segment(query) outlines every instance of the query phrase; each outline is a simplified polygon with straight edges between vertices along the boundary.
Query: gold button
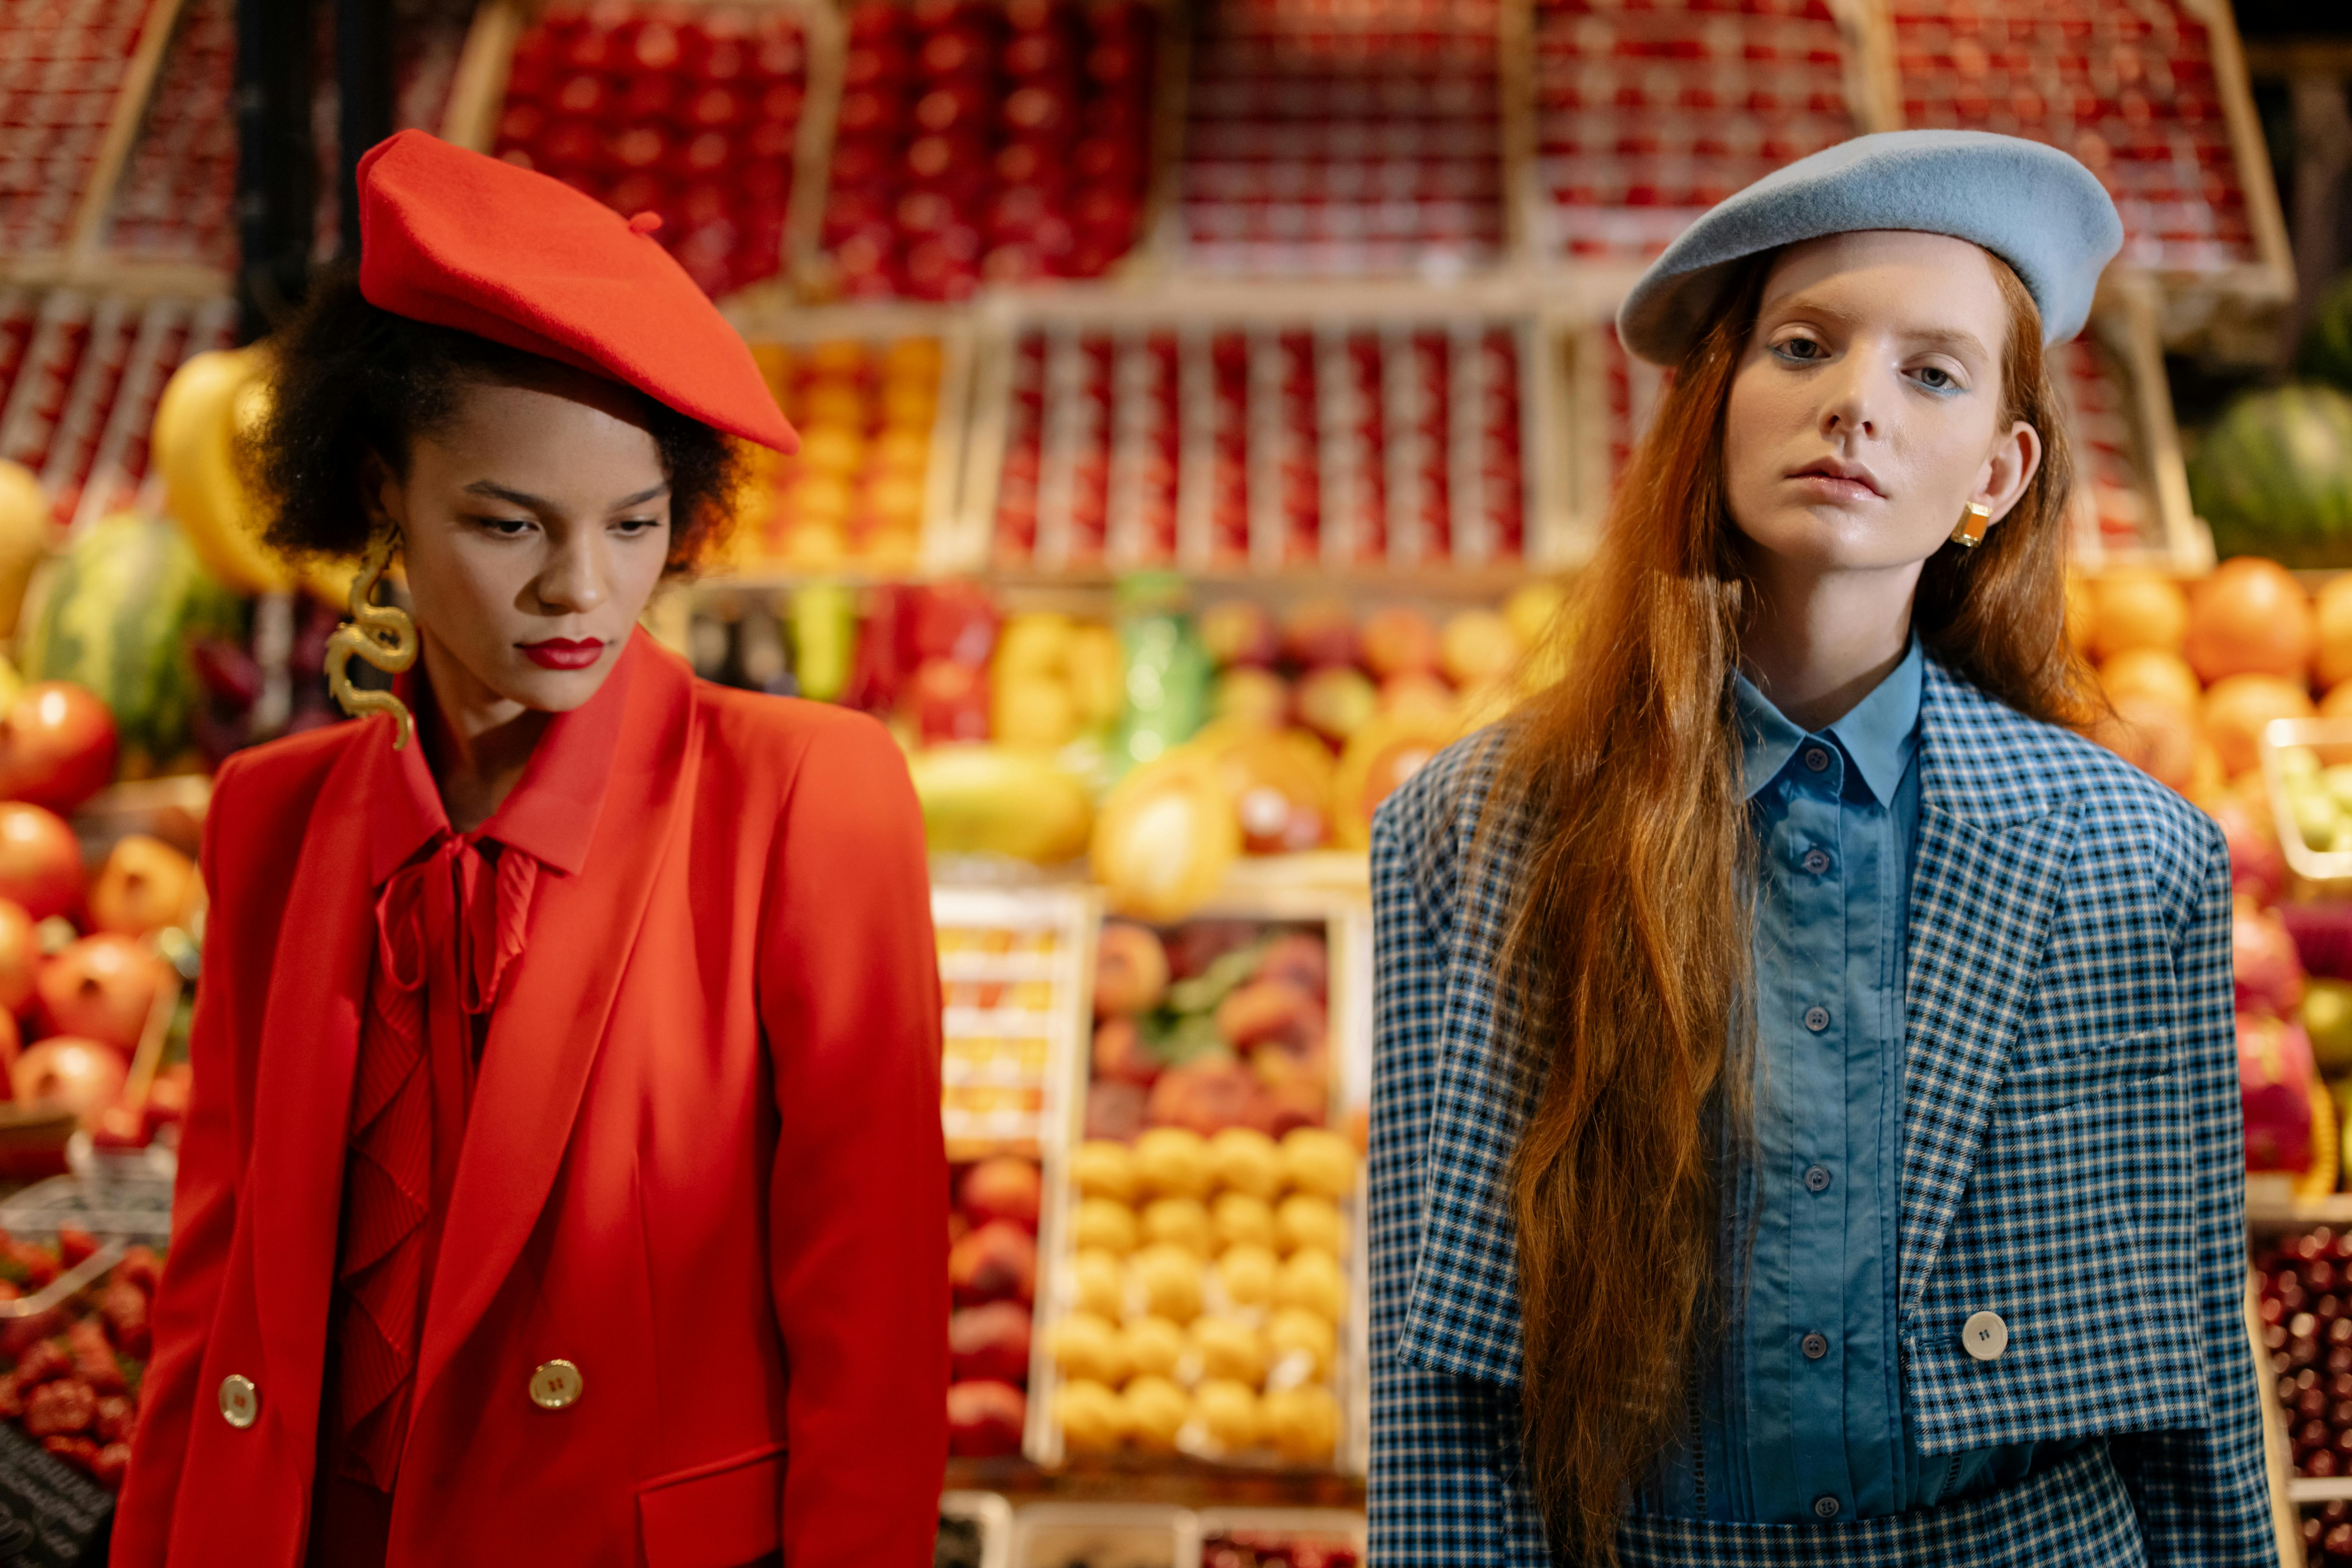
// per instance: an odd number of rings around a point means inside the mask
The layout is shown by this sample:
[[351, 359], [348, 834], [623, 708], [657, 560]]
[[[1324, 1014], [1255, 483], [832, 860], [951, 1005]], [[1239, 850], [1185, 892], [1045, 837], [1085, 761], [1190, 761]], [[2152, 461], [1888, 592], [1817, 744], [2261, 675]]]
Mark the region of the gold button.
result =
[[541, 1364], [532, 1374], [529, 1388], [530, 1398], [541, 1408], [552, 1411], [565, 1409], [579, 1398], [583, 1387], [583, 1377], [579, 1368], [568, 1360], [557, 1359]]
[[218, 1394], [218, 1406], [223, 1418], [233, 1427], [242, 1430], [252, 1426], [257, 1418], [259, 1403], [258, 1392], [253, 1382], [241, 1374], [230, 1374], [222, 1380]]

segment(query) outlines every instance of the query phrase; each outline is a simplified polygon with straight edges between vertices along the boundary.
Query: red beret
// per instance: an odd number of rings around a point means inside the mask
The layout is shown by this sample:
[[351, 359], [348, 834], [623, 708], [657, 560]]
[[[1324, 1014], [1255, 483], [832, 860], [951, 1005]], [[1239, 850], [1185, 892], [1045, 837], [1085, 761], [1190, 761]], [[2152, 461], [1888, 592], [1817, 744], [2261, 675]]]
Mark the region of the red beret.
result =
[[798, 450], [798, 437], [782, 414], [743, 340], [646, 228], [558, 180], [450, 144], [421, 131], [404, 129], [367, 152], [357, 174], [362, 232], [361, 289], [371, 304], [399, 315], [462, 331], [628, 384], [706, 425], [785, 453]]

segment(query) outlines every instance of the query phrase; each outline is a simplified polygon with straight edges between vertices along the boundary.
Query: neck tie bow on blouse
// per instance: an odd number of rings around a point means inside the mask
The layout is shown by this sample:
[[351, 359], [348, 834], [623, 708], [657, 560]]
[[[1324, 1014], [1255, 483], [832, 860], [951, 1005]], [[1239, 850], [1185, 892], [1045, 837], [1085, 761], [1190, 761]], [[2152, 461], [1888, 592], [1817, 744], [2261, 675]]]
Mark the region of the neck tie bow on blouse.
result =
[[531, 856], [478, 837], [444, 832], [386, 880], [377, 899], [378, 952], [358, 1054], [337, 1283], [340, 1297], [338, 1408], [348, 1454], [373, 1486], [391, 1490], [405, 1431], [432, 1260], [464, 1131], [480, 1032], [521, 944], [540, 866]]

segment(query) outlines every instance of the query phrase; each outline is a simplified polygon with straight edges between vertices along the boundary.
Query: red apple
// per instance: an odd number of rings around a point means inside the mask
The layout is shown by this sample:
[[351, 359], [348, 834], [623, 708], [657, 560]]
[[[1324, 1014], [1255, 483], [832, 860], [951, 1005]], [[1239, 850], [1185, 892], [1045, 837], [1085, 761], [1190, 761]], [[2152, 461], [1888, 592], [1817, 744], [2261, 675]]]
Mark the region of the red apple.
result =
[[1199, 635], [1208, 654], [1221, 667], [1271, 664], [1278, 648], [1274, 623], [1263, 606], [1246, 600], [1226, 600], [1206, 606], [1199, 619]]
[[128, 1077], [128, 1061], [122, 1053], [99, 1041], [61, 1035], [49, 1037], [25, 1050], [9, 1068], [14, 1097], [19, 1103], [55, 1102], [73, 1110], [87, 1126], [94, 1126], [100, 1114], [119, 1098]]
[[1162, 1064], [1147, 1050], [1134, 1021], [1129, 1017], [1111, 1017], [1103, 1020], [1097, 1027], [1091, 1052], [1092, 1077], [1095, 1082], [1149, 1085], [1157, 1078]]
[[1274, 1110], [1260, 1081], [1236, 1059], [1222, 1055], [1203, 1056], [1163, 1072], [1150, 1093], [1146, 1115], [1152, 1125], [1186, 1127], [1206, 1137], [1234, 1126], [1270, 1130]]
[[1127, 1083], [1094, 1082], [1087, 1089], [1084, 1122], [1085, 1138], [1130, 1143], [1144, 1129], [1148, 1092], [1139, 1085]]
[[1008, 1456], [1019, 1452], [1026, 1409], [1024, 1394], [1007, 1383], [992, 1380], [973, 1380], [952, 1384], [947, 1393], [950, 1453], [959, 1457], [983, 1458]]
[[73, 911], [83, 899], [84, 866], [78, 840], [64, 820], [50, 811], [32, 804], [12, 801], [0, 804], [0, 900], [14, 900], [37, 921]]
[[1334, 599], [1307, 601], [1294, 607], [1284, 624], [1284, 653], [1294, 661], [1306, 666], [1352, 666], [1359, 656], [1358, 636], [1351, 611], [1344, 601]]
[[127, 1053], [136, 1048], [163, 980], [163, 964], [139, 940], [114, 933], [100, 933], [71, 943], [40, 968], [35, 982], [44, 1014], [56, 1032], [96, 1039]]
[[84, 687], [67, 681], [43, 681], [26, 687], [0, 721], [0, 795], [61, 811], [70, 811], [111, 781], [118, 746], [115, 723], [106, 703]]
[[1327, 995], [1328, 963], [1327, 946], [1321, 938], [1302, 932], [1292, 932], [1277, 938], [1267, 949], [1255, 977], [1258, 982], [1285, 981], [1319, 1000]]
[[1031, 1313], [1024, 1306], [1003, 1300], [955, 1311], [949, 1320], [948, 1331], [953, 1376], [958, 1380], [990, 1379], [1010, 1384], [1026, 1382], [1031, 1344]]
[[12, 1016], [21, 1012], [35, 995], [36, 978], [42, 956], [34, 920], [22, 906], [5, 899], [0, 899], [0, 1010]]
[[1034, 1237], [1018, 1226], [997, 1220], [972, 1230], [955, 1244], [950, 1257], [950, 1282], [957, 1303], [969, 1306], [997, 1300], [1030, 1300], [1034, 1293], [1036, 1268], [1036, 1246]]
[[129, 835], [116, 843], [89, 891], [89, 905], [92, 926], [100, 931], [142, 936], [184, 920], [196, 875], [195, 863], [166, 843], [145, 835]]
[[1335, 743], [1343, 743], [1376, 716], [1379, 707], [1378, 692], [1362, 672], [1349, 665], [1328, 665], [1310, 671], [1299, 683], [1297, 693], [1298, 716], [1307, 726]]
[[979, 1162], [966, 1173], [961, 1187], [960, 1201], [962, 1210], [975, 1225], [1002, 1221], [1013, 1224], [1034, 1232], [1037, 1226], [1041, 1196], [1041, 1181], [1038, 1167], [1032, 1160], [1002, 1155]]
[[1439, 664], [1440, 640], [1436, 627], [1419, 611], [1404, 606], [1386, 606], [1370, 613], [1362, 628], [1362, 652], [1365, 664], [1376, 678], [1385, 680], [1399, 676], [1433, 672]]
[[1276, 1043], [1298, 1048], [1320, 1045], [1326, 1034], [1324, 1004], [1303, 989], [1286, 979], [1258, 979], [1235, 988], [1217, 1005], [1213, 1018], [1219, 1034], [1236, 1049], [1248, 1050], [1264, 1044]]
[[2277, 912], [2259, 909], [2251, 900], [2242, 897], [2233, 900], [2232, 960], [2237, 1010], [2292, 1017], [2304, 994], [2305, 978], [2295, 944]]

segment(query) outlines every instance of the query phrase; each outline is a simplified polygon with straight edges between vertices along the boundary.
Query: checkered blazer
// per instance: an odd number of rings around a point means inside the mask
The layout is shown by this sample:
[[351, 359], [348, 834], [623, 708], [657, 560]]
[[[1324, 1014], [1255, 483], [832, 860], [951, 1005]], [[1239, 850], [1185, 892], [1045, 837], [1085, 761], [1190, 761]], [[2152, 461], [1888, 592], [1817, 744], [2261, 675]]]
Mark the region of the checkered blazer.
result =
[[[1899, 1241], [1900, 1333], [1908, 1394], [1927, 1454], [2102, 1433], [2138, 1525], [2130, 1551], [1986, 1551], [1969, 1563], [2142, 1562], [2235, 1568], [2274, 1562], [2254, 1373], [2242, 1313], [2244, 1251], [2226, 847], [2209, 819], [2105, 751], [2007, 709], [1930, 661], [1921, 703], [1919, 832], [1910, 896]], [[1371, 1556], [1376, 1564], [1538, 1564], [1551, 1560], [1518, 1454], [1519, 1330], [1515, 1241], [1505, 1178], [1524, 1111], [1512, 1083], [1495, 980], [1524, 826], [1505, 821], [1473, 852], [1500, 749], [1491, 730], [1446, 751], [1388, 799], [1373, 824], [1376, 1027], [1369, 1181], [1372, 1376]], [[2000, 1312], [2011, 1331], [2005, 1354], [1980, 1363], [1961, 1352], [1961, 1323], [1981, 1309]], [[1857, 1524], [1817, 1529], [1788, 1562], [1856, 1563]]]

